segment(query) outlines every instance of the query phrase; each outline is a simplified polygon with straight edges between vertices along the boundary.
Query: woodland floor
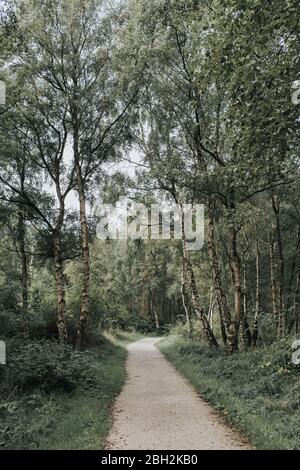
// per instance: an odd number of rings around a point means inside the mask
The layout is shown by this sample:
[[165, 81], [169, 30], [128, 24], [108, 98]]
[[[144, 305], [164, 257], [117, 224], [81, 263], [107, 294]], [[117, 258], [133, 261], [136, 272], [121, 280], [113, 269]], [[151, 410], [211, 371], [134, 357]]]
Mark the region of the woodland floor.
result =
[[185, 450], [190, 449], [250, 449], [240, 436], [223, 423], [218, 414], [196, 393], [192, 387], [173, 367], [165, 358], [155, 345], [161, 338], [147, 338], [132, 343], [128, 346], [127, 375], [125, 386], [115, 402], [113, 414], [114, 419], [112, 428], [107, 439], [106, 448], [119, 450], [130, 449], [141, 449], [145, 450], [158, 449], [170, 450], [175, 449]]

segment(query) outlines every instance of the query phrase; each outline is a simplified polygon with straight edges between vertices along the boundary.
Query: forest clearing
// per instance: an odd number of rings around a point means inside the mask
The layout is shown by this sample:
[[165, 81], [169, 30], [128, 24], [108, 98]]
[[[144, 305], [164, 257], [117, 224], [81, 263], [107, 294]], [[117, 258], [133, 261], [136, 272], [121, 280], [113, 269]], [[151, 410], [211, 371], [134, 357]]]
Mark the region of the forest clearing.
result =
[[0, 0], [0, 450], [204, 450], [295, 450], [300, 448], [300, 197], [299, 130], [300, 103], [299, 32], [300, 3], [295, 0]]

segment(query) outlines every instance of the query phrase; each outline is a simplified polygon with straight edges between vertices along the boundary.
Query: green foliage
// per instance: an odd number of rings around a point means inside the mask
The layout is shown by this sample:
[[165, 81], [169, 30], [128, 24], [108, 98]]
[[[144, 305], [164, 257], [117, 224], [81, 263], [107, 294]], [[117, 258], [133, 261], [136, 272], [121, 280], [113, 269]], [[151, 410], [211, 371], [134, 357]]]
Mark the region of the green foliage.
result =
[[41, 449], [61, 449], [66, 450], [99, 449], [103, 449], [107, 435], [111, 425], [111, 406], [114, 399], [121, 389], [125, 379], [125, 361], [127, 354], [124, 346], [132, 340], [138, 339], [138, 336], [133, 334], [126, 335], [123, 331], [122, 338], [117, 339], [113, 338], [107, 339], [107, 335], [101, 339], [101, 343], [93, 350], [94, 364], [97, 371], [97, 383], [92, 389], [86, 390], [79, 389], [67, 398], [61, 395], [57, 396], [57, 401], [60, 407], [55, 422], [49, 431], [41, 439], [38, 446]]
[[189, 339], [199, 341], [199, 339], [204, 339], [203, 335], [203, 331], [200, 322], [194, 319], [192, 319], [192, 328], [190, 333], [188, 327], [187, 323], [181, 320], [177, 321], [177, 323], [169, 326], [169, 331], [168, 331], [171, 336], [176, 336], [189, 340]]
[[89, 352], [85, 353], [75, 352], [71, 346], [65, 345], [61, 345], [52, 341], [41, 340], [37, 341], [24, 342], [11, 352], [8, 344], [8, 352], [7, 379], [11, 388], [16, 388], [20, 390], [27, 391], [38, 387], [42, 390], [49, 392], [55, 389], [61, 389], [70, 391], [77, 387], [88, 387], [95, 384], [96, 376], [96, 371], [93, 365], [93, 358]]
[[0, 366], [0, 416], [1, 422], [0, 449], [35, 449], [39, 448], [72, 449], [101, 448], [110, 425], [110, 406], [113, 399], [120, 390], [125, 377], [124, 364], [127, 352], [121, 346], [134, 336], [127, 337], [123, 332], [121, 339], [110, 341], [106, 338], [99, 338], [96, 348], [78, 354], [69, 346], [60, 346], [56, 342], [44, 340], [20, 343], [14, 340], [14, 344], [8, 345], [8, 366]]
[[55, 421], [56, 415], [60, 407], [52, 397], [37, 393], [19, 396], [14, 392], [14, 401], [0, 401], [0, 416], [2, 424], [0, 434], [0, 449], [27, 449], [34, 448], [43, 434], [47, 432]]

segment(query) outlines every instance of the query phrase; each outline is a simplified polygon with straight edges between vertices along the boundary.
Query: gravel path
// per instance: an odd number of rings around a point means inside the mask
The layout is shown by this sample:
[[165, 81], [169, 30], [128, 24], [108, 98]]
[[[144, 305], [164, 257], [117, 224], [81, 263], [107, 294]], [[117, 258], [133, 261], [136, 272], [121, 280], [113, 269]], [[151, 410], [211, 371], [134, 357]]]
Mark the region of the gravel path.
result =
[[188, 383], [173, 367], [164, 357], [154, 344], [161, 338], [148, 338], [129, 344], [128, 349], [129, 353], [127, 363], [127, 381], [114, 406], [114, 422], [107, 441], [107, 449], [128, 450], [154, 450], [235, 449], [250, 449], [239, 436], [226, 426], [208, 404], [203, 401]]

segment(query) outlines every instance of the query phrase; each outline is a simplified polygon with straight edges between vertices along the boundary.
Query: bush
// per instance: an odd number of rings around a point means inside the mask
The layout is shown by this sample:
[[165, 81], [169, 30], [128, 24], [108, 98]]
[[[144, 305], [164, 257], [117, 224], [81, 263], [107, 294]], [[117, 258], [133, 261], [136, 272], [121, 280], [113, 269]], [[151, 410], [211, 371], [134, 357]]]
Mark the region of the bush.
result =
[[199, 321], [200, 320], [192, 319], [192, 331], [191, 338], [189, 338], [189, 334], [188, 327], [186, 321], [178, 321], [175, 325], [171, 325], [169, 329], [169, 333], [170, 335], [185, 339], [189, 339], [199, 341], [199, 339], [204, 339], [203, 330], [202, 326]]
[[94, 337], [97, 342], [97, 347], [78, 354], [69, 345], [63, 346], [48, 339], [22, 342], [21, 338], [15, 336], [7, 342], [8, 361], [7, 366], [0, 366], [0, 449], [30, 449], [47, 448], [48, 442], [56, 448], [67, 448], [76, 445], [99, 445], [99, 440], [104, 438], [108, 429], [109, 409], [113, 397], [119, 392], [125, 376], [124, 369], [125, 352], [102, 336]]
[[36, 387], [46, 391], [50, 391], [59, 388], [70, 391], [79, 386], [86, 387], [96, 378], [96, 370], [93, 369], [91, 357], [89, 352], [81, 353], [74, 351], [71, 346], [65, 345], [61, 345], [56, 342], [47, 340], [36, 341], [24, 342], [12, 349], [8, 342], [7, 353], [7, 361], [6, 380], [10, 389], [15, 388], [23, 390], [32, 389]]
[[152, 320], [150, 319], [146, 319], [138, 315], [134, 314], [127, 319], [129, 320], [122, 325], [121, 324], [121, 329], [131, 329], [132, 331], [136, 331], [143, 334], [149, 333], [153, 332], [154, 328], [154, 324]]

